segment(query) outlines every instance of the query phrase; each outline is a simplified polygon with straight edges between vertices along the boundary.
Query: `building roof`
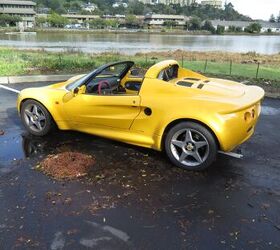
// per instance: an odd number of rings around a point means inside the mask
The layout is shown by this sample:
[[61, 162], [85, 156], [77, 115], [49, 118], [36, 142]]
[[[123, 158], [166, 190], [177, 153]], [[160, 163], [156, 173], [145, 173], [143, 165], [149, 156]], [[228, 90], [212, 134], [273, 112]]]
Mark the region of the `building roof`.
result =
[[181, 15], [171, 15], [155, 14], [148, 14], [144, 17], [150, 19], [150, 18], [155, 19], [180, 19], [184, 20], [185, 18], [185, 16]]
[[77, 14], [62, 14], [63, 17], [72, 18], [88, 18], [93, 19], [100, 18], [100, 16], [96, 15], [85, 15], [79, 14], [81, 15]]
[[216, 20], [210, 20], [213, 26], [221, 25], [222, 26], [229, 26], [242, 27], [246, 27], [253, 23], [257, 23], [261, 24], [262, 27], [269, 28], [280, 28], [280, 23], [273, 23], [265, 21], [234, 21]]
[[28, 1], [14, 0], [0, 0], [0, 4], [15, 5], [26, 5], [35, 6], [36, 4], [36, 3], [32, 1]]

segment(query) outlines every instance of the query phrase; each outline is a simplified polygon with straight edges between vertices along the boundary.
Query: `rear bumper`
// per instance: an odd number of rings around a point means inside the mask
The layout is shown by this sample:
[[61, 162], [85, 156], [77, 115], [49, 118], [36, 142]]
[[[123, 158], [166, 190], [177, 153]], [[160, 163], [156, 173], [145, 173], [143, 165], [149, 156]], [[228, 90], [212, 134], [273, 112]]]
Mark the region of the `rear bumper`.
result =
[[226, 152], [232, 151], [234, 148], [248, 140], [254, 133], [256, 124], [257, 124], [261, 111], [261, 106], [259, 102], [243, 110], [233, 113], [225, 115], [222, 115], [221, 119], [223, 120], [223, 125], [219, 135], [220, 149]]

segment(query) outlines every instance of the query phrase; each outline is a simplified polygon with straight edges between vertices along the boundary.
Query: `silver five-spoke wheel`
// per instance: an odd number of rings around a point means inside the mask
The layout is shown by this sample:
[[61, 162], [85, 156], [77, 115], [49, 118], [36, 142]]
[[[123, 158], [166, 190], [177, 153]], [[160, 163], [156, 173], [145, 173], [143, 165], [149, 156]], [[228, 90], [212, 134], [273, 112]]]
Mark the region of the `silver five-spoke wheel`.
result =
[[176, 165], [185, 169], [192, 170], [201, 170], [205, 169], [211, 165], [216, 158], [217, 150], [217, 144], [212, 132], [205, 127], [197, 123], [191, 122], [181, 122], [170, 129], [167, 134], [165, 140], [165, 150], [170, 160]]
[[22, 120], [24, 125], [29, 132], [34, 135], [39, 136], [43, 136], [49, 133], [54, 126], [53, 120], [48, 110], [42, 104], [37, 101], [29, 99], [31, 100], [29, 100], [24, 101], [21, 105], [21, 109], [20, 111]]
[[209, 153], [209, 145], [206, 138], [199, 132], [193, 129], [183, 129], [175, 133], [171, 141], [171, 150], [175, 158], [183, 164], [189, 166], [197, 166], [204, 162], [207, 158]]
[[29, 127], [32, 130], [36, 132], [42, 132], [46, 125], [46, 117], [44, 113], [38, 105], [34, 104], [28, 104], [24, 109], [24, 118], [26, 123]]

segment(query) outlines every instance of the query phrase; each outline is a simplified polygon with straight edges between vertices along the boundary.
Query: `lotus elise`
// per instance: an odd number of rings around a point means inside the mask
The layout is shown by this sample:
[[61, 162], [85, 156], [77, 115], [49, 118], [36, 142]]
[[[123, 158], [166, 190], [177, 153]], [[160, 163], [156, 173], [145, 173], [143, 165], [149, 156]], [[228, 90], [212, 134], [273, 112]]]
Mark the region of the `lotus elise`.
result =
[[44, 87], [23, 89], [19, 94], [17, 107], [23, 123], [27, 130], [32, 134], [38, 136], [45, 136], [55, 127], [64, 130], [74, 130], [112, 139], [165, 152], [172, 163], [187, 170], [202, 170], [210, 166], [215, 160], [218, 151], [229, 152], [244, 142], [252, 136], [261, 111], [261, 101], [264, 96], [264, 90], [256, 86], [248, 86], [232, 81], [206, 77], [200, 74], [179, 66], [178, 62], [171, 60], [167, 60], [154, 65], [141, 75], [136, 70], [132, 61], [126, 61], [107, 64], [96, 69], [91, 73], [74, 77], [65, 82], [59, 83]]

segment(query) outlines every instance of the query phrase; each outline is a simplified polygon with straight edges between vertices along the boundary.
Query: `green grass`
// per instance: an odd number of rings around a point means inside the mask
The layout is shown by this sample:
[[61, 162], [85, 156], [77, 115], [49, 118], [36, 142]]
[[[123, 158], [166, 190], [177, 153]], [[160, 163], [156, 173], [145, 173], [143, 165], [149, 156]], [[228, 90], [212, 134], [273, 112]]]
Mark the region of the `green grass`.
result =
[[[223, 62], [225, 63], [219, 62], [220, 63], [214, 62], [209, 62], [207, 63], [206, 72], [205, 69], [205, 61], [190, 61], [184, 63], [184, 67], [191, 69], [195, 71], [199, 71], [204, 73], [208, 73], [220, 75], [230, 75], [230, 63], [228, 62]], [[238, 64], [234, 63], [232, 64], [231, 75], [234, 76], [240, 76], [248, 78], [256, 78], [258, 64]], [[280, 82], [280, 68], [275, 66], [260, 66], [259, 69], [258, 78], [261, 78], [269, 80], [279, 80]]]
[[[136, 65], [140, 67], [147, 68], [155, 62], [171, 58], [146, 58], [143, 56], [126, 56], [115, 54], [88, 54], [73, 52], [54, 53], [43, 51], [23, 51], [12, 49], [0, 48], [0, 76], [24, 75], [33, 74], [44, 74], [53, 73], [51, 74], [88, 72], [101, 65], [112, 61], [129, 60], [135, 61]], [[184, 59], [184, 67], [207, 74], [222, 75], [230, 75], [230, 62], [214, 62], [208, 61], [207, 66], [205, 71], [205, 61], [197, 61]], [[238, 76], [248, 78], [256, 78], [257, 64], [241, 64], [233, 63], [231, 73], [232, 76]], [[259, 73], [258, 77], [269, 80], [280, 80], [280, 68], [276, 66], [265, 65], [261, 65], [259, 69]], [[180, 64], [183, 63], [179, 61]]]

